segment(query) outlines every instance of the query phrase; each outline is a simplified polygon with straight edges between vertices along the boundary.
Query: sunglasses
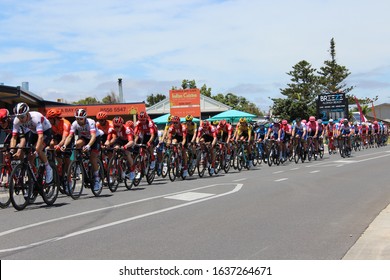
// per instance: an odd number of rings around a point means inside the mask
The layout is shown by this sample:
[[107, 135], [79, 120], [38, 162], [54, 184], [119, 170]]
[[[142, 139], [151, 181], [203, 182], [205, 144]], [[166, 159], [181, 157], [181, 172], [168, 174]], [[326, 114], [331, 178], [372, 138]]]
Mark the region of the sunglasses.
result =
[[76, 117], [77, 122], [78, 121], [81, 121], [85, 119], [86, 118], [82, 118], [78, 117], [79, 118]]
[[114, 128], [120, 128], [122, 126], [120, 125], [114, 125]]
[[172, 122], [172, 124], [179, 124], [179, 122]]
[[21, 120], [25, 119], [27, 116], [28, 115], [18, 115], [17, 118]]

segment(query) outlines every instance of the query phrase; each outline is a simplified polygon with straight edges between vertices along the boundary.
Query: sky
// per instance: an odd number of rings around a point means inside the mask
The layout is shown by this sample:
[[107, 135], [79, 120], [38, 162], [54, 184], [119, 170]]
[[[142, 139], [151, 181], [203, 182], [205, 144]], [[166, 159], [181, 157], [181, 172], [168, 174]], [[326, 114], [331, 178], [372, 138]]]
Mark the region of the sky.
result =
[[255, 103], [262, 111], [267, 111], [272, 104], [271, 98], [281, 97], [280, 88], [286, 88], [291, 78], [287, 73], [300, 61], [306, 60], [318, 71], [329, 58], [330, 39], [334, 38], [336, 46], [336, 61], [347, 68], [352, 74], [344, 81], [355, 88], [351, 93], [360, 98], [380, 96], [376, 104], [390, 103], [390, 0], [363, 1], [359, 0], [256, 0], [159, 0], [94, 0], [0, 0], [0, 83], [11, 86], [18, 86], [29, 81], [29, 90], [47, 100], [56, 101], [59, 97], [68, 102], [76, 101], [91, 96], [100, 100], [113, 91], [118, 94], [118, 78], [122, 78], [124, 102], [142, 102], [149, 95], [158, 93], [168, 95], [172, 86], [180, 87], [182, 79], [195, 80], [199, 88], [205, 84], [212, 89], [212, 95], [233, 93]]

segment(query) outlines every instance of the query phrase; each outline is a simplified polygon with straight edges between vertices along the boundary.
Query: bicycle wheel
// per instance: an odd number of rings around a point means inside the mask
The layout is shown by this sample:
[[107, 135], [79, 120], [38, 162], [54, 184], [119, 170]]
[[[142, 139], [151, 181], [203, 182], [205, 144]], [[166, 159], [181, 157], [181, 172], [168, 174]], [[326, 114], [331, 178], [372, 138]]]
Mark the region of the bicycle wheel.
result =
[[153, 169], [149, 168], [146, 174], [146, 178], [147, 182], [149, 185], [153, 183], [152, 182], [154, 181], [156, 171], [154, 170], [156, 169]]
[[70, 163], [68, 171], [68, 194], [74, 199], [78, 199], [82, 193], [85, 183], [85, 175], [82, 167], [80, 161], [76, 160]]
[[117, 165], [119, 160], [117, 156], [115, 156], [111, 158], [108, 165], [108, 173], [107, 175], [108, 187], [111, 192], [115, 192], [117, 190], [119, 183], [120, 179], [121, 181], [122, 172], [124, 172], [121, 167], [121, 166]]
[[274, 160], [274, 152], [275, 154], [274, 148], [271, 148], [268, 155], [268, 159], [267, 162], [270, 167], [271, 167], [274, 161], [273, 158]]
[[140, 155], [137, 155], [134, 160], [134, 164], [135, 170], [134, 169], [135, 175], [135, 179], [134, 177], [133, 184], [134, 186], [138, 186], [142, 178], [142, 165], [141, 161], [142, 159]]
[[46, 182], [46, 172], [44, 168], [44, 173], [43, 171], [44, 176], [42, 182], [42, 187], [40, 190], [40, 194], [47, 205], [53, 205], [56, 200], [57, 199], [60, 186], [60, 182], [56, 166], [53, 162], [49, 163], [53, 171], [53, 179], [52, 183], [48, 184]]
[[26, 166], [22, 163], [15, 166], [11, 174], [11, 177], [9, 181], [9, 190], [10, 200], [14, 208], [19, 211], [24, 209], [29, 203], [29, 197], [31, 196], [34, 182], [29, 175]]
[[203, 157], [201, 151], [198, 155], [197, 161], [198, 163], [197, 168], [198, 172], [198, 176], [202, 178], [204, 175], [205, 171], [207, 167], [207, 159], [206, 155], [203, 155]]
[[163, 157], [162, 163], [162, 167], [161, 174], [162, 178], [164, 178], [168, 175], [169, 165], [169, 156], [166, 152]]
[[[126, 158], [125, 157], [121, 157], [119, 162], [120, 172], [123, 172], [128, 171], [128, 162]], [[133, 185], [134, 179], [132, 180], [128, 177], [126, 176], [122, 177], [122, 174], [120, 180], [120, 181], [124, 181], [126, 189], [128, 190], [132, 189]]]
[[[95, 190], [94, 184], [91, 184], [91, 190], [95, 197], [100, 196], [101, 193], [104, 185], [104, 180], [105, 176], [104, 167], [102, 162], [99, 158], [97, 161], [98, 165], [98, 169], [99, 175], [100, 185], [99, 183], [100, 188], [96, 189]], [[96, 178], [94, 178], [93, 174], [91, 174], [90, 178], [93, 178], [93, 182], [95, 182]], [[93, 173], [92, 171], [91, 173]]]
[[2, 208], [6, 208], [9, 206], [10, 202], [9, 182], [9, 181], [11, 177], [12, 170], [10, 166], [6, 165], [1, 165], [0, 174], [0, 207]]
[[193, 176], [194, 173], [196, 169], [197, 165], [196, 155], [194, 155], [191, 151], [189, 152], [188, 153], [188, 170], [189, 176]]
[[168, 167], [169, 165], [168, 171], [168, 175], [171, 182], [174, 182], [176, 178], [178, 171], [178, 167], [176, 161], [176, 159], [172, 154], [170, 158], [169, 157], [169, 162]]

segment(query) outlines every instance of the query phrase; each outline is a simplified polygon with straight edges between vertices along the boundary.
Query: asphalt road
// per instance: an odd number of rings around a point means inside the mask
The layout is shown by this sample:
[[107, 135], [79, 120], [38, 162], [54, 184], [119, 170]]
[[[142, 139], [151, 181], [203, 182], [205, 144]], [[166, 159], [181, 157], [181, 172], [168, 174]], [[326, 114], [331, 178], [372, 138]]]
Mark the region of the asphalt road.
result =
[[249, 171], [222, 173], [212, 177], [199, 178], [195, 176], [185, 181], [179, 180], [173, 183], [166, 179], [158, 179], [150, 186], [144, 183], [129, 192], [122, 186], [115, 194], [105, 189], [102, 197], [96, 199], [88, 189], [78, 201], [61, 195], [54, 206], [49, 208], [40, 200], [19, 213], [11, 207], [0, 210], [0, 259], [164, 259], [195, 260], [199, 259], [246, 260], [254, 259], [337, 260], [342, 258], [375, 218], [390, 202], [389, 166], [390, 158], [390, 146], [353, 153], [352, 158], [342, 159], [339, 155], [327, 156], [320, 160], [296, 164], [292, 162], [279, 166], [258, 166]]

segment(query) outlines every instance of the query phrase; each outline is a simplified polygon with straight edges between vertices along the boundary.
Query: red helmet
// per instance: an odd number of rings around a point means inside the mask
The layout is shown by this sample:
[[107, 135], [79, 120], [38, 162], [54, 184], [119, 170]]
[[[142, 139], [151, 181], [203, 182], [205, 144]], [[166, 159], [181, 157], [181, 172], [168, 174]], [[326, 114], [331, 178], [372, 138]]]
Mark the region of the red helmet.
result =
[[57, 109], [49, 109], [46, 114], [46, 118], [50, 119], [51, 118], [60, 117], [61, 115], [61, 110]]
[[180, 122], [180, 118], [177, 116], [173, 116], [171, 120], [173, 123], [179, 123]]
[[310, 122], [312, 122], [316, 121], [316, 118], [314, 116], [310, 116], [309, 119]]
[[119, 126], [124, 124], [124, 119], [121, 117], [115, 117], [113, 120], [113, 125], [115, 126]]
[[128, 127], [133, 128], [134, 126], [134, 125], [133, 121], [130, 120], [128, 121], [124, 124]]
[[138, 114], [138, 120], [143, 121], [147, 120], [148, 116], [146, 112], [142, 111]]
[[204, 122], [203, 120], [202, 126], [204, 127], [208, 127], [209, 125], [209, 121], [205, 120]]
[[374, 121], [374, 125], [377, 125], [378, 123], [378, 121]]
[[6, 109], [2, 108], [1, 110], [0, 108], [0, 120], [5, 120], [10, 117], [9, 111]]
[[97, 113], [96, 118], [98, 120], [106, 120], [107, 118], [107, 113], [103, 111], [101, 111]]
[[226, 120], [221, 120], [219, 123], [220, 128], [221, 127], [224, 127], [226, 124]]

